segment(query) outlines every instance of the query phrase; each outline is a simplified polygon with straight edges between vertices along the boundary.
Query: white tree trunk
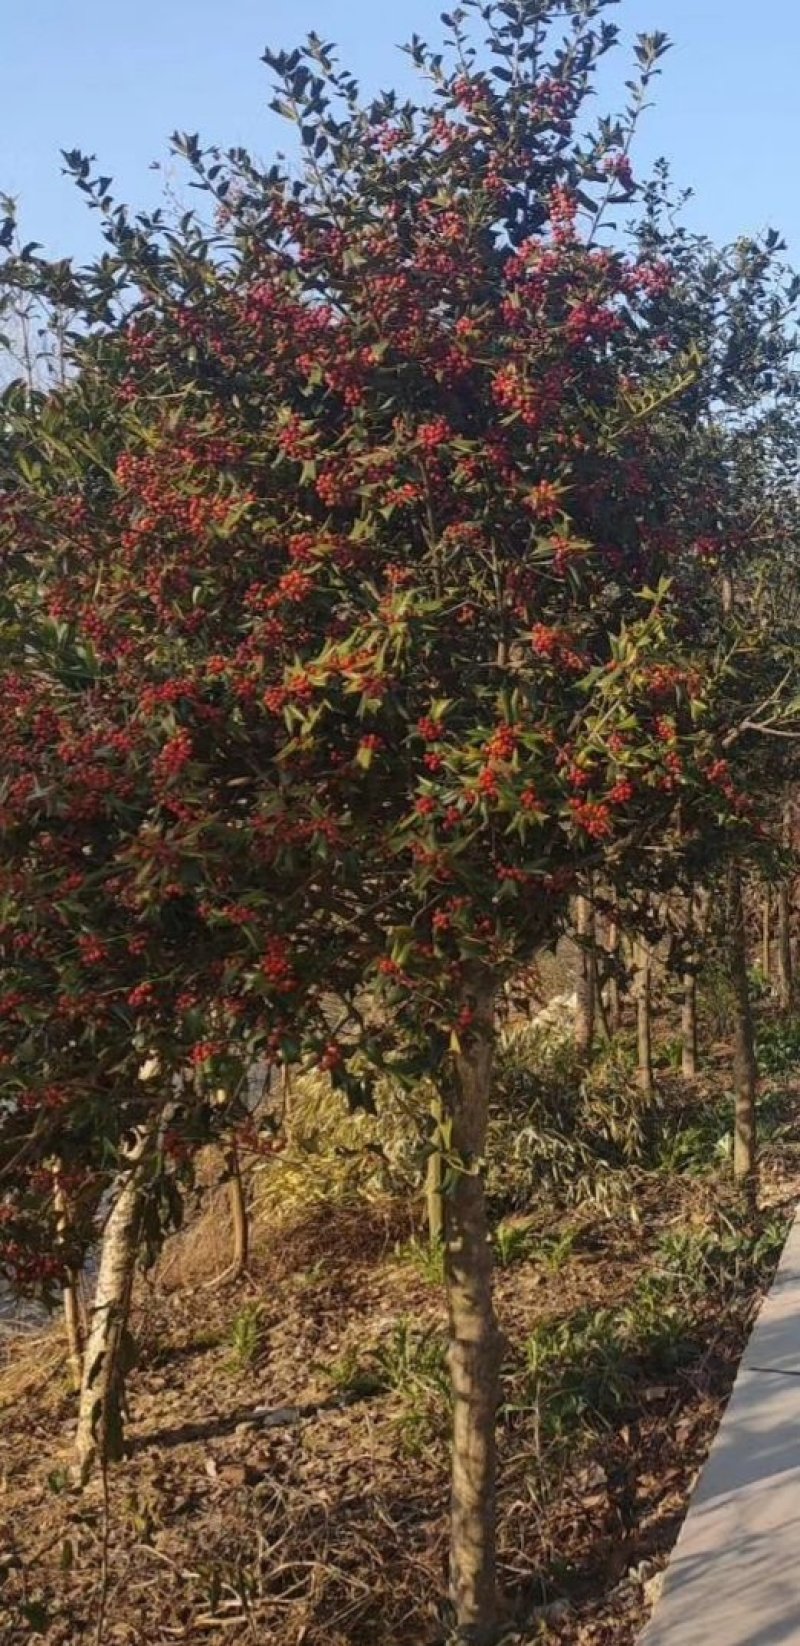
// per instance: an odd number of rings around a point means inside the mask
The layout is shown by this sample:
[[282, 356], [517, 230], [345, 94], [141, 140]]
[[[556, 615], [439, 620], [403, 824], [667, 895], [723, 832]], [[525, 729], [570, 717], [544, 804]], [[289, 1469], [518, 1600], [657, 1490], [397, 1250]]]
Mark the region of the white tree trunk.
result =
[[104, 1463], [119, 1460], [123, 1453], [123, 1420], [125, 1376], [130, 1367], [130, 1342], [127, 1330], [141, 1219], [143, 1182], [151, 1133], [139, 1133], [125, 1152], [126, 1169], [118, 1178], [104, 1232], [95, 1295], [90, 1315], [74, 1451], [74, 1475], [78, 1483], [85, 1484], [97, 1459]]

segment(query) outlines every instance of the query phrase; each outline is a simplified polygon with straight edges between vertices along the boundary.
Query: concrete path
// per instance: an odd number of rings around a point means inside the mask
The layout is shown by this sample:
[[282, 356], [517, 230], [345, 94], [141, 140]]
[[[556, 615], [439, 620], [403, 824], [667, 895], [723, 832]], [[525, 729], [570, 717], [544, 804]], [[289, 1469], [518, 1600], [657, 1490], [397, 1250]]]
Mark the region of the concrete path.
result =
[[652, 1620], [641, 1638], [641, 1646], [800, 1646], [800, 1213], [789, 1236], [773, 1286], [758, 1315], [730, 1399], [674, 1549]]

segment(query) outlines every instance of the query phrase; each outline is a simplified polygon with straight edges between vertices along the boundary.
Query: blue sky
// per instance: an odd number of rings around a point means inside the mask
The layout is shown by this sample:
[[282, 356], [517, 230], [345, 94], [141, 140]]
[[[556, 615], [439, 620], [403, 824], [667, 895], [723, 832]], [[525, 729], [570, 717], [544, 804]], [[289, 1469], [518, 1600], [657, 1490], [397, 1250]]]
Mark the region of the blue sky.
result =
[[[438, 34], [439, 0], [230, 0], [3, 0], [2, 53], [0, 60], [0, 188], [20, 196], [25, 236], [42, 240], [53, 253], [89, 256], [97, 245], [97, 224], [60, 173], [59, 149], [74, 146], [96, 153], [104, 171], [114, 174], [118, 193], [132, 204], [154, 204], [163, 176], [148, 169], [151, 162], [165, 157], [171, 129], [198, 130], [207, 139], [247, 145], [264, 159], [281, 143], [281, 124], [267, 113], [268, 75], [258, 60], [265, 44], [292, 45], [310, 28], [340, 42], [345, 57], [370, 89], [410, 80], [411, 70], [394, 47], [414, 30], [433, 40]], [[640, 150], [643, 163], [664, 152], [671, 157], [677, 178], [697, 191], [691, 220], [721, 238], [774, 226], [786, 233], [794, 259], [800, 264], [800, 201], [793, 181], [800, 129], [795, 80], [800, 51], [799, 0], [764, 0], [759, 10], [745, 0], [623, 0], [612, 12], [627, 39], [642, 29], [664, 28], [674, 40]], [[614, 71], [620, 84], [626, 69], [621, 51]]]

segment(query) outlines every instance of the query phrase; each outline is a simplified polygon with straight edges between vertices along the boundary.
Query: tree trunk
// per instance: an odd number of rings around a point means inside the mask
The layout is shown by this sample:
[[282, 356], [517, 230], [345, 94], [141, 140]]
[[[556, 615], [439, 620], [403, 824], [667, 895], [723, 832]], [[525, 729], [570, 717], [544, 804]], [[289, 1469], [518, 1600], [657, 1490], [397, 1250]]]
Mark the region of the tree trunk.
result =
[[697, 1074], [698, 1035], [697, 1018], [697, 979], [694, 971], [686, 970], [683, 977], [683, 993], [681, 1027], [682, 1032], [681, 1064], [683, 1077], [687, 1080], [694, 1080]]
[[612, 963], [612, 968], [607, 987], [607, 1011], [610, 1033], [615, 1036], [621, 1028], [621, 993], [617, 969], [620, 951], [620, 931], [618, 919], [614, 918], [609, 924], [607, 938], [607, 950]]
[[689, 893], [686, 937], [690, 963], [684, 971], [681, 1022], [681, 1065], [683, 1077], [690, 1081], [697, 1077], [698, 1045], [697, 1002], [697, 927], [694, 889]]
[[765, 981], [769, 982], [771, 978], [771, 954], [772, 922], [771, 889], [768, 884], [764, 889], [762, 904], [762, 937], [761, 968]]
[[588, 1061], [591, 1055], [595, 1024], [595, 969], [593, 949], [594, 931], [594, 910], [589, 897], [581, 892], [575, 900], [575, 928], [578, 950], [576, 997], [575, 1042], [579, 1057]]
[[281, 1127], [286, 1142], [291, 1145], [292, 1139], [293, 1082], [291, 1066], [284, 1064], [281, 1069], [280, 1083], [281, 1097]]
[[791, 1009], [794, 991], [793, 964], [791, 941], [791, 884], [785, 881], [778, 887], [777, 898], [778, 926], [778, 980], [779, 1000], [781, 1008], [787, 1012]]
[[637, 1079], [642, 1092], [650, 1098], [654, 1092], [654, 1082], [652, 1052], [652, 970], [649, 943], [643, 938], [637, 937], [635, 941], [636, 971], [637, 1037], [638, 1056], [637, 1061]]
[[[777, 896], [778, 932], [778, 984], [780, 1005], [783, 1010], [789, 1011], [793, 1005], [794, 989], [791, 919], [793, 882], [789, 877], [779, 885]], [[783, 839], [787, 848], [791, 848], [793, 833], [793, 813], [791, 803], [786, 803], [783, 812]]]
[[[79, 1293], [79, 1275], [71, 1268], [67, 1268], [63, 1294], [63, 1304], [68, 1364], [72, 1393], [79, 1393], [82, 1385], [83, 1369], [83, 1332]], [[53, 1173], [55, 1210], [59, 1243], [63, 1245], [69, 1231], [69, 1208], [61, 1177], [60, 1165], [56, 1163]]]
[[757, 1070], [747, 965], [746, 930], [741, 872], [738, 864], [731, 863], [728, 875], [729, 907], [729, 969], [734, 1001], [733, 1069], [735, 1098], [734, 1127], [734, 1176], [751, 1206], [755, 1210], [757, 1186], [756, 1118]]
[[85, 1484], [97, 1457], [105, 1464], [123, 1456], [123, 1421], [125, 1376], [131, 1365], [130, 1342], [127, 1328], [137, 1252], [143, 1197], [143, 1184], [150, 1134], [140, 1133], [125, 1151], [127, 1170], [120, 1175], [104, 1230], [96, 1289], [90, 1317], [74, 1451], [73, 1474], [78, 1484]]
[[240, 1279], [247, 1272], [249, 1257], [249, 1222], [238, 1150], [235, 1139], [231, 1137], [225, 1153], [225, 1163], [228, 1174], [229, 1196], [233, 1235], [233, 1254], [231, 1268], [231, 1279]]
[[592, 952], [592, 962], [594, 978], [594, 997], [596, 1005], [596, 1012], [599, 1022], [601, 1034], [606, 1045], [610, 1045], [614, 1031], [612, 1030], [608, 1007], [604, 993], [599, 966], [599, 958], [596, 944]]
[[426, 1178], [426, 1206], [429, 1244], [432, 1250], [442, 1246], [444, 1235], [443, 1165], [441, 1145], [441, 1128], [443, 1116], [441, 1099], [438, 1092], [431, 1101], [431, 1116], [432, 1128], [431, 1149], [427, 1159]]
[[448, 1094], [454, 1156], [461, 1164], [447, 1206], [446, 1273], [453, 1408], [453, 1434], [451, 1492], [450, 1590], [460, 1640], [482, 1646], [493, 1639], [497, 1626], [496, 1559], [496, 1427], [502, 1343], [494, 1312], [492, 1294], [492, 1259], [481, 1166], [485, 1143], [492, 1072], [494, 1028], [494, 987], [489, 975], [479, 973], [464, 1000], [475, 1013], [461, 1049], [454, 1055], [452, 1091]]

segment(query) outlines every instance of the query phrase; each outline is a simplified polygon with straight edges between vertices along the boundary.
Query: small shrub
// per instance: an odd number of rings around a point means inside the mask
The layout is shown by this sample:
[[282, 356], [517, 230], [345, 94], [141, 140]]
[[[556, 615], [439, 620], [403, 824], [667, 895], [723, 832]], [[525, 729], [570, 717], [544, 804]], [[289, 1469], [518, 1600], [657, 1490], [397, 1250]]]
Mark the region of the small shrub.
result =
[[692, 1353], [691, 1318], [681, 1306], [669, 1299], [655, 1277], [644, 1276], [626, 1304], [617, 1307], [580, 1311], [568, 1319], [541, 1324], [525, 1342], [522, 1369], [512, 1376], [514, 1392], [505, 1410], [534, 1416], [539, 1454], [546, 1448], [574, 1442], [582, 1431], [592, 1432], [607, 1425], [612, 1416], [632, 1403], [638, 1381], [672, 1370]]
[[749, 1262], [759, 1279], [769, 1278], [774, 1267], [779, 1260], [788, 1235], [790, 1224], [788, 1219], [777, 1213], [767, 1221], [758, 1233], [751, 1237], [752, 1241], [749, 1253]]
[[531, 1232], [526, 1224], [503, 1222], [496, 1227], [493, 1237], [496, 1261], [499, 1267], [505, 1269], [522, 1260], [529, 1255], [531, 1248]]
[[364, 1363], [355, 1347], [350, 1345], [339, 1359], [323, 1368], [336, 1392], [343, 1397], [356, 1399], [384, 1392], [386, 1386], [377, 1370]]
[[561, 1037], [532, 1026], [508, 1032], [499, 1050], [496, 1067], [495, 1098], [489, 1128], [487, 1189], [491, 1209], [498, 1219], [529, 1208], [545, 1193], [564, 1206], [591, 1202], [605, 1211], [617, 1210], [631, 1199], [631, 1173], [641, 1160], [649, 1135], [655, 1105], [643, 1098], [633, 1078], [633, 1061], [630, 1043], [621, 1037], [587, 1071], [576, 1053], [569, 1026]]
[[305, 1270], [299, 1272], [295, 1278], [295, 1285], [301, 1291], [310, 1291], [317, 1287], [324, 1279], [330, 1267], [327, 1260], [324, 1256], [319, 1258]]
[[441, 1333], [433, 1328], [419, 1330], [407, 1319], [399, 1320], [386, 1340], [374, 1351], [372, 1359], [385, 1389], [399, 1396], [401, 1408], [396, 1425], [402, 1448], [410, 1455], [418, 1455], [426, 1446], [443, 1437], [446, 1429], [451, 1399], [446, 1343]]
[[652, 1291], [664, 1301], [682, 1300], [691, 1302], [710, 1292], [732, 1300], [768, 1275], [778, 1258], [786, 1238], [788, 1224], [782, 1216], [772, 1216], [757, 1230], [726, 1219], [706, 1228], [679, 1230], [662, 1236], [656, 1246], [657, 1270], [648, 1278]]
[[683, 1172], [692, 1175], [700, 1175], [728, 1156], [731, 1145], [733, 1110], [733, 1098], [726, 1095], [723, 1099], [697, 1104], [664, 1118], [663, 1124], [654, 1137], [651, 1158], [653, 1167], [670, 1175]]
[[447, 1388], [446, 1359], [446, 1344], [442, 1334], [432, 1327], [419, 1330], [408, 1318], [404, 1317], [397, 1322], [388, 1336], [373, 1352], [373, 1361], [383, 1375], [384, 1388], [402, 1393], [419, 1383], [437, 1383], [443, 1388]]
[[397, 1248], [397, 1256], [400, 1261], [413, 1267], [425, 1282], [431, 1286], [440, 1287], [444, 1284], [444, 1244], [415, 1238]]
[[800, 1070], [800, 1019], [791, 1019], [786, 1021], [778, 1020], [763, 1023], [759, 1028], [756, 1048], [758, 1065], [762, 1074], [777, 1076]]
[[[733, 1094], [726, 1092], [723, 1096], [679, 1110], [663, 1117], [661, 1125], [654, 1130], [647, 1161], [654, 1169], [673, 1174], [702, 1175], [729, 1159], [732, 1151]], [[792, 1134], [792, 1127], [786, 1115], [787, 1099], [779, 1090], [763, 1090], [757, 1102], [757, 1125], [760, 1143], [778, 1142]]]
[[538, 1444], [568, 1439], [585, 1424], [602, 1419], [619, 1408], [630, 1394], [631, 1380], [625, 1364], [625, 1346], [618, 1334], [614, 1314], [608, 1309], [580, 1313], [568, 1320], [541, 1324], [525, 1342], [523, 1371], [519, 1397], [512, 1408], [534, 1414]]
[[770, 980], [766, 977], [760, 964], [756, 964], [748, 970], [748, 979], [751, 999], [756, 1002], [760, 1002], [769, 998], [772, 992]]
[[757, 1125], [759, 1142], [762, 1146], [797, 1140], [797, 1127], [787, 1103], [787, 1093], [779, 1088], [762, 1088], [757, 1103]]
[[251, 1367], [259, 1357], [264, 1347], [263, 1305], [258, 1304], [248, 1304], [239, 1311], [232, 1324], [230, 1336], [231, 1355], [229, 1364], [234, 1371], [243, 1371]]
[[340, 1206], [354, 1205], [386, 1195], [412, 1196], [422, 1192], [425, 1161], [425, 1140], [431, 1093], [422, 1081], [412, 1090], [386, 1075], [376, 1083], [374, 1093], [375, 1113], [351, 1109], [343, 1093], [334, 1089], [327, 1074], [316, 1072], [295, 1077], [290, 1098], [290, 1135], [281, 1151], [254, 1169], [254, 1211], [271, 1225], [319, 1203]]
[[541, 1260], [546, 1268], [553, 1273], [559, 1272], [568, 1262], [573, 1254], [577, 1238], [577, 1230], [567, 1228], [558, 1236], [544, 1237], [538, 1242], [532, 1255]]
[[447, 1350], [444, 1336], [434, 1328], [419, 1329], [405, 1317], [397, 1321], [383, 1341], [362, 1355], [354, 1346], [348, 1349], [340, 1360], [323, 1368], [340, 1395], [354, 1397], [393, 1393], [400, 1400], [396, 1425], [402, 1448], [411, 1455], [416, 1455], [428, 1444], [444, 1435], [450, 1403], [450, 1386], [447, 1368]]
[[673, 1072], [679, 1071], [682, 1064], [683, 1047], [681, 1036], [675, 1036], [660, 1044], [656, 1049], [656, 1054], [659, 1061]]
[[719, 1040], [726, 1039], [729, 1035], [732, 1027], [734, 1002], [733, 989], [726, 965], [718, 955], [712, 954], [707, 960], [699, 977], [698, 1000], [699, 1014], [708, 1037]]
[[729, 1152], [730, 1124], [726, 1125], [723, 1131], [717, 1135], [701, 1122], [690, 1125], [679, 1125], [666, 1129], [658, 1150], [658, 1167], [668, 1175], [684, 1172], [690, 1175], [699, 1175], [709, 1170], [717, 1159], [722, 1158]]
[[686, 1361], [694, 1351], [692, 1336], [692, 1318], [682, 1299], [665, 1293], [649, 1273], [639, 1280], [629, 1301], [620, 1307], [617, 1318], [620, 1331], [631, 1352], [640, 1361], [640, 1370], [648, 1375], [667, 1374]]

